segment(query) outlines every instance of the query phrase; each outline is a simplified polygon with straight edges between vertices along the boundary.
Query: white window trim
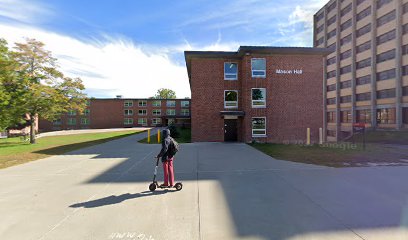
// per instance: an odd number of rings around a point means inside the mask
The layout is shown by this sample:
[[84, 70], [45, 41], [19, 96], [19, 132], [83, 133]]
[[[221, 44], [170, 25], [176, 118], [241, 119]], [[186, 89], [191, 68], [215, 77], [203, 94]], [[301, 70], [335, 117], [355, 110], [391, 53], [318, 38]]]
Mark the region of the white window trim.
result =
[[[138, 125], [147, 126], [147, 118], [138, 118]], [[140, 123], [140, 120], [146, 120], [144, 121], [142, 122], [144, 123]]]
[[[155, 116], [161, 116], [161, 109], [153, 109], [152, 111], [152, 115]], [[159, 111], [159, 113], [155, 113], [155, 111]]]
[[[147, 105], [147, 101], [145, 100], [139, 100], [138, 102], [138, 106], [141, 107], [146, 107]], [[145, 104], [140, 104], [143, 103]]]
[[[131, 109], [125, 109], [124, 111], [124, 115], [127, 116], [133, 116], [133, 110]], [[130, 111], [131, 113], [130, 115], [129, 113]], [[128, 113], [125, 112], [127, 111]]]
[[[224, 62], [224, 80], [229, 80], [233, 81], [238, 80], [238, 63], [236, 62]], [[231, 64], [233, 63], [237, 65], [237, 72], [235, 76], [235, 78], [228, 78], [226, 77], [225, 66], [227, 64]]]
[[[134, 123], [133, 119], [134, 118], [124, 118], [124, 125], [133, 125], [133, 121]], [[132, 121], [129, 121], [130, 120]]]
[[[224, 108], [232, 108], [230, 109], [234, 108], [238, 108], [238, 103], [239, 95], [238, 90], [224, 90]], [[236, 106], [227, 106], [226, 102], [227, 103], [226, 99], [225, 101], [225, 96], [227, 91], [233, 91], [237, 93], [237, 101], [227, 101], [233, 103], [234, 102], [236, 102]]]
[[152, 124], [155, 125], [161, 124], [161, 118], [153, 118], [152, 120]]
[[[161, 101], [159, 100], [155, 100], [152, 102], [152, 106], [155, 107], [161, 107]], [[154, 104], [157, 103], [159, 104]]]
[[[252, 117], [251, 120], [251, 125], [252, 137], [263, 137], [267, 136], [267, 124], [266, 117]], [[253, 130], [252, 119], [254, 118], [264, 118], [265, 120], [265, 134], [254, 134], [254, 128]], [[259, 131], [259, 129], [256, 130]]]
[[[190, 106], [190, 102], [188, 101], [181, 101], [181, 107], [189, 107]], [[187, 105], [186, 105], [182, 103], [187, 103]]]
[[[176, 107], [176, 101], [174, 100], [167, 100], [166, 105], [166, 107]], [[174, 105], [173, 106], [169, 106], [168, 102], [169, 103], [170, 102], [174, 102]]]
[[189, 116], [190, 114], [190, 110], [188, 109], [182, 109], [181, 111], [181, 115], [185, 116]]
[[[251, 61], [251, 74], [252, 78], [266, 78], [266, 58], [252, 58]], [[257, 60], [260, 59], [264, 59], [265, 61], [265, 70], [253, 70], [253, 60]], [[263, 71], [264, 74], [262, 75], [254, 75], [253, 72], [255, 71]]]
[[[252, 108], [266, 108], [266, 88], [251, 88], [251, 102]], [[254, 100], [252, 99], [253, 89], [264, 89], [265, 91], [265, 100]], [[263, 105], [254, 105], [254, 102], [262, 102], [265, 104]]]
[[[81, 125], [89, 125], [90, 124], [90, 120], [87, 118], [81, 118]], [[85, 122], [82, 120], [87, 120]]]
[[133, 107], [133, 101], [129, 100], [125, 101], [124, 102], [124, 107]]

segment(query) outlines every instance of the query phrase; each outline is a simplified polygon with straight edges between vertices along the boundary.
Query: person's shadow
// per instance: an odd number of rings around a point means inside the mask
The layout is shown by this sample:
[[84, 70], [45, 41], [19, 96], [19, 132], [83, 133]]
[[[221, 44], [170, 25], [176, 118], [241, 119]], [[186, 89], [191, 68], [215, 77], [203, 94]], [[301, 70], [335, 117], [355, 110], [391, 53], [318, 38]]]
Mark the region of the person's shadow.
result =
[[113, 195], [99, 199], [89, 201], [80, 203], [76, 203], [68, 207], [74, 208], [78, 208], [82, 207], [87, 208], [92, 208], [115, 204], [120, 203], [126, 200], [138, 198], [164, 194], [168, 192], [175, 191], [173, 190], [166, 189], [164, 190], [152, 192], [150, 191], [145, 191], [140, 193], [136, 193], [132, 194], [128, 193], [120, 195], [119, 196]]

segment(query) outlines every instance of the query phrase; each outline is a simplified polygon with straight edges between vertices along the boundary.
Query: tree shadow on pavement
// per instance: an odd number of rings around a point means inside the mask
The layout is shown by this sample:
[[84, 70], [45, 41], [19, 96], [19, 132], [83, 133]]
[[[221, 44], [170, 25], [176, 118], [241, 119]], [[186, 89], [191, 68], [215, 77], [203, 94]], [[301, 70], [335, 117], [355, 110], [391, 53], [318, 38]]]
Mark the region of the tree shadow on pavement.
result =
[[169, 192], [172, 192], [177, 190], [172, 190], [164, 189], [166, 190], [152, 192], [150, 191], [146, 191], [139, 193], [130, 194], [130, 193], [123, 194], [118, 196], [114, 195], [102, 198], [74, 204], [69, 207], [74, 208], [81, 208], [79, 207], [88, 208], [94, 208], [99, 207], [116, 204], [120, 203], [127, 200], [139, 198], [165, 194]]

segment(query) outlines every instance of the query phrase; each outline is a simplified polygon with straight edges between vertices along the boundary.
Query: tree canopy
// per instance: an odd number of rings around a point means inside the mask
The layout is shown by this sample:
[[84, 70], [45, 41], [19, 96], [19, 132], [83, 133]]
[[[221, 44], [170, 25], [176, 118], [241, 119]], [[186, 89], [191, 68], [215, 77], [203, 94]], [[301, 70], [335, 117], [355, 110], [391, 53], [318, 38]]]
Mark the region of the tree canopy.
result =
[[158, 90], [156, 94], [153, 98], [158, 99], [173, 99], [177, 98], [176, 95], [175, 91], [174, 91], [170, 89], [162, 88]]

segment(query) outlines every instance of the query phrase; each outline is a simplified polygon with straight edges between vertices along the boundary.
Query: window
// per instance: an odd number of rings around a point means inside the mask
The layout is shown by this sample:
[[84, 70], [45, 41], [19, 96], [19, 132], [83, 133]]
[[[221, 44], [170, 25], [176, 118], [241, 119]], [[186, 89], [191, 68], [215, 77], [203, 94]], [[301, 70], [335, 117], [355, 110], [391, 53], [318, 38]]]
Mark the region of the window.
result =
[[89, 119], [87, 118], [81, 118], [81, 125], [89, 125], [90, 123]]
[[148, 125], [147, 124], [147, 119], [145, 118], [139, 118], [138, 120], [138, 124], [144, 126]]
[[327, 105], [337, 104], [336, 103], [336, 98], [329, 98], [325, 101], [327, 101]]
[[408, 54], [408, 44], [406, 45], [404, 45], [400, 48], [402, 48], [401, 51], [402, 51], [402, 55], [404, 55]]
[[90, 115], [90, 109], [85, 109], [83, 115], [88, 116]]
[[225, 90], [224, 93], [224, 107], [227, 108], [237, 108], [238, 106], [238, 91], [232, 90]]
[[327, 88], [327, 92], [331, 91], [335, 91], [336, 89], [336, 84], [330, 84], [332, 85], [328, 85]]
[[350, 65], [340, 68], [340, 73], [341, 75], [344, 74], [352, 72], [351, 71], [351, 65]]
[[252, 77], [256, 77], [265, 78], [266, 76], [266, 59], [262, 58], [253, 58], [252, 60], [251, 58], [251, 63]]
[[352, 121], [351, 111], [347, 110], [349, 111], [340, 111], [340, 122], [343, 123], [351, 123]]
[[336, 70], [334, 70], [327, 73], [327, 79], [334, 77], [336, 77]]
[[356, 31], [356, 36], [359, 37], [364, 35], [365, 34], [370, 32], [371, 30], [371, 23], [370, 23], [366, 25], [357, 30]]
[[321, 12], [320, 14], [316, 16], [316, 21], [319, 21], [324, 18], [324, 12]]
[[380, 45], [384, 43], [392, 40], [396, 38], [396, 30], [394, 29], [390, 31], [381, 35], [376, 38], [377, 45]]
[[367, 101], [371, 100], [371, 92], [368, 92], [364, 93], [356, 94], [356, 101]]
[[155, 109], [152, 111], [152, 115], [156, 116], [160, 116], [161, 114], [161, 110], [159, 109]]
[[356, 63], [356, 69], [359, 69], [371, 66], [371, 58], [367, 58], [367, 59], [362, 60]]
[[390, 98], [394, 98], [396, 95], [395, 89], [387, 89], [383, 90], [377, 91], [377, 99], [383, 99]]
[[124, 120], [124, 124], [127, 125], [132, 125], [133, 123], [133, 119], [131, 118], [125, 118]]
[[266, 134], [266, 118], [264, 117], [254, 117], [256, 118], [252, 118], [252, 136], [265, 136]]
[[133, 110], [129, 109], [125, 109], [124, 111], [124, 115], [126, 116], [130, 116], [133, 115]]
[[336, 22], [337, 17], [335, 14], [334, 16], [327, 20], [327, 26], [329, 26], [334, 23]]
[[237, 63], [233, 63], [228, 62], [224, 63], [224, 80], [237, 80], [238, 71], [238, 67]]
[[363, 52], [367, 50], [371, 49], [371, 41], [368, 41], [364, 43], [357, 46], [356, 48], [356, 52], [359, 53]]
[[408, 75], [408, 65], [404, 66], [402, 68], [402, 76], [404, 76]]
[[403, 124], [408, 124], [408, 107], [403, 107], [402, 110], [402, 114]]
[[408, 96], [408, 86], [404, 86], [402, 89], [402, 96]]
[[189, 107], [190, 103], [190, 101], [181, 101], [181, 107]]
[[345, 37], [341, 39], [340, 40], [340, 45], [342, 46], [350, 42], [351, 42], [352, 38], [352, 34], [350, 34]]
[[377, 81], [379, 81], [391, 79], [396, 77], [396, 69], [394, 69], [396, 68], [384, 71], [377, 73]]
[[76, 125], [76, 119], [74, 118], [68, 118], [68, 120], [67, 124], [70, 125]]
[[396, 10], [392, 10], [392, 11], [377, 19], [377, 27], [379, 27], [395, 19], [396, 17]]
[[367, 76], [363, 76], [356, 79], [356, 85], [362, 85], [371, 83], [371, 75], [365, 75]]
[[161, 118], [153, 118], [152, 121], [152, 125], [157, 125], [161, 124]]
[[156, 107], [160, 107], [161, 105], [161, 101], [157, 100], [155, 100], [154, 102], [153, 100], [152, 106]]
[[351, 50], [352, 49], [348, 50], [340, 54], [340, 60], [343, 60], [348, 58], [351, 57]]
[[53, 125], [61, 125], [62, 124], [62, 120], [60, 119], [55, 119], [57, 120], [53, 120]]
[[408, 33], [408, 22], [406, 25], [405, 23], [402, 27], [402, 31], [404, 35], [405, 34]]
[[344, 23], [340, 25], [340, 30], [343, 31], [347, 29], [352, 26], [352, 22], [350, 18], [349, 20]]
[[352, 10], [352, 5], [350, 2], [350, 4], [341, 10], [340, 15], [343, 16], [345, 15]]
[[351, 86], [351, 80], [346, 81], [340, 82], [340, 87], [341, 89], [350, 88]]
[[328, 40], [333, 37], [336, 36], [336, 32], [337, 32], [335, 28], [334, 30], [333, 30], [327, 34], [327, 40]]
[[403, 6], [403, 12], [402, 10], [403, 14], [404, 14], [408, 12], [408, 3], [405, 3]]
[[166, 102], [166, 106], [169, 107], [175, 107], [176, 105], [176, 101], [172, 100], [169, 100]]
[[368, 7], [357, 14], [356, 19], [358, 21], [359, 21], [370, 15], [371, 15], [371, 6]]
[[132, 107], [133, 105], [133, 101], [129, 100], [128, 100], [124, 102], [124, 107]]
[[327, 66], [331, 65], [336, 63], [336, 56], [333, 57], [329, 59], [327, 59]]
[[141, 100], [138, 102], [138, 106], [141, 107], [146, 107], [147, 105], [147, 101], [143, 100]]
[[334, 123], [336, 120], [336, 112], [327, 112], [327, 122], [330, 123]]
[[383, 109], [377, 109], [377, 123], [382, 124], [395, 124], [395, 109], [393, 108], [385, 108]]
[[67, 116], [76, 116], [76, 111], [74, 110], [69, 110], [67, 114], [69, 115]]
[[371, 110], [369, 109], [365, 109], [363, 110], [357, 110], [356, 113], [356, 122], [361, 123], [370, 123], [371, 121]]
[[357, 0], [357, 6], [366, 1], [364, 0]]
[[318, 46], [324, 42], [324, 37], [322, 37], [316, 41], [316, 46]]
[[337, 48], [336, 42], [327, 47], [331, 52], [331, 53], [336, 51], [336, 46]]
[[377, 63], [379, 63], [387, 61], [395, 58], [396, 51], [394, 50], [396, 49], [393, 49], [388, 51], [377, 55]]
[[327, 11], [328, 13], [335, 9], [336, 7], [336, 1], [334, 2], [329, 6], [328, 5]]
[[190, 116], [190, 110], [188, 109], [181, 109], [181, 115], [184, 116]]
[[390, 3], [391, 2], [393, 1], [391, 0], [377, 0], [377, 9], [379, 9], [386, 4]]
[[255, 108], [262, 107], [266, 107], [266, 89], [264, 88], [252, 88], [252, 107]]
[[341, 96], [340, 99], [340, 103], [350, 103], [351, 101], [351, 95], [347, 95], [349, 96]]
[[166, 111], [166, 115], [171, 116], [177, 115], [176, 114], [176, 110], [174, 109], [167, 109]]
[[324, 25], [321, 26], [316, 29], [316, 34], [318, 34], [324, 30]]
[[336, 137], [336, 131], [334, 130], [327, 130], [326, 134], [327, 134], [328, 137]]
[[147, 110], [145, 109], [139, 109], [138, 111], [138, 115], [147, 115]]

